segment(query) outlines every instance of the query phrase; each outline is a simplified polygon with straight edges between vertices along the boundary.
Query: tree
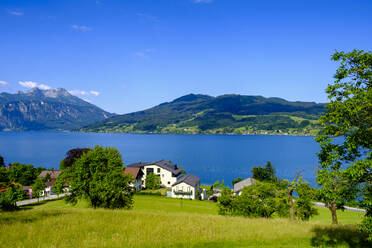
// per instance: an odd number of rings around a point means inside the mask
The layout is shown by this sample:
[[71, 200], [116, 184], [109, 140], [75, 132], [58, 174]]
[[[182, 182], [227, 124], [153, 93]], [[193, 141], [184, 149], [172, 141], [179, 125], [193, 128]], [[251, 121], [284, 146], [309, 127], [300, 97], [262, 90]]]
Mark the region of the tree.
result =
[[309, 183], [304, 181], [301, 177], [297, 182], [295, 188], [296, 191], [299, 197], [296, 199], [294, 208], [296, 217], [303, 221], [307, 221], [313, 216], [318, 214], [317, 210], [314, 206], [313, 202], [311, 201], [314, 199], [315, 195], [315, 189], [311, 188]]
[[40, 198], [45, 188], [45, 186], [44, 182], [42, 178], [37, 178], [32, 186], [32, 190], [34, 195], [38, 200], [39, 203], [39, 198]]
[[66, 153], [66, 157], [60, 161], [60, 169], [62, 170], [66, 168], [71, 167], [74, 162], [84, 154], [91, 150], [90, 148], [75, 148], [70, 150]]
[[297, 180], [300, 174], [301, 173], [297, 173], [295, 177], [292, 182], [288, 185], [288, 191], [287, 189], [288, 195], [288, 203], [290, 211], [290, 220], [293, 221], [294, 221], [295, 213], [294, 209], [294, 205], [293, 192], [295, 191], [296, 187]]
[[231, 189], [228, 187], [223, 187], [222, 192], [221, 190], [221, 195], [218, 199], [219, 214], [222, 215], [230, 215], [232, 207], [233, 195]]
[[40, 167], [36, 167], [36, 168], [32, 165], [21, 164], [17, 162], [13, 163], [9, 167], [8, 173], [10, 181], [19, 183], [23, 185], [27, 185], [28, 186], [33, 184], [35, 180], [43, 170], [45, 170], [46, 169]]
[[[335, 213], [335, 208], [345, 203], [351, 195], [356, 199], [355, 189], [362, 189], [363, 199], [360, 205], [367, 209], [365, 218], [372, 218], [372, 201], [371, 197], [372, 167], [372, 92], [371, 88], [372, 84], [372, 53], [354, 49], [351, 53], [335, 52], [331, 59], [341, 63], [334, 76], [334, 82], [328, 85], [326, 90], [330, 102], [326, 107], [326, 113], [319, 119], [323, 127], [321, 132], [316, 139], [319, 144], [321, 149], [318, 155], [320, 162], [320, 167], [317, 176], [317, 180], [321, 187], [321, 195], [326, 203], [331, 208], [333, 223], [337, 223], [337, 217]], [[372, 230], [368, 234], [372, 240]], [[335, 137], [343, 137], [336, 140]], [[372, 223], [368, 221], [364, 223]]]
[[9, 174], [8, 170], [4, 167], [0, 167], [0, 187], [7, 187], [10, 183]]
[[3, 192], [0, 193], [0, 209], [3, 210], [7, 211], [14, 210], [18, 208], [16, 204], [16, 202], [22, 200], [24, 196], [24, 193], [22, 189], [21, 185], [13, 183], [12, 183], [7, 186], [7, 190]]
[[251, 171], [253, 175], [252, 177], [257, 180], [260, 181], [275, 181], [276, 179], [275, 172], [276, 174], [276, 172], [270, 161], [268, 161], [265, 166], [266, 167], [257, 166], [253, 167]]
[[61, 178], [57, 177], [55, 184], [54, 184], [52, 189], [53, 193], [57, 194], [58, 198], [60, 194], [64, 193], [64, 182], [62, 178], [61, 176]]
[[63, 172], [63, 177], [65, 181], [69, 182], [70, 186], [70, 193], [66, 198], [67, 202], [76, 203], [79, 199], [83, 198], [87, 199], [94, 208], [99, 207], [115, 209], [116, 208], [130, 208], [133, 203], [133, 191], [130, 185], [132, 181], [132, 176], [123, 173], [124, 168], [121, 155], [116, 148], [96, 146], [94, 149], [81, 155], [81, 157], [74, 162], [71, 167], [66, 168]]
[[161, 187], [161, 180], [159, 176], [160, 175], [156, 175], [152, 173], [151, 173], [146, 176], [146, 188], [149, 189], [153, 190], [158, 189]]
[[[268, 218], [272, 216], [275, 212], [281, 213], [286, 212], [282, 209], [283, 205], [282, 202], [286, 202], [285, 193], [277, 188], [277, 185], [272, 183], [266, 182], [255, 182], [257, 183], [248, 187], [244, 187], [241, 195], [234, 198], [231, 204], [231, 215], [236, 215], [250, 217], [263, 217]], [[286, 209], [289, 208], [285, 205]]]

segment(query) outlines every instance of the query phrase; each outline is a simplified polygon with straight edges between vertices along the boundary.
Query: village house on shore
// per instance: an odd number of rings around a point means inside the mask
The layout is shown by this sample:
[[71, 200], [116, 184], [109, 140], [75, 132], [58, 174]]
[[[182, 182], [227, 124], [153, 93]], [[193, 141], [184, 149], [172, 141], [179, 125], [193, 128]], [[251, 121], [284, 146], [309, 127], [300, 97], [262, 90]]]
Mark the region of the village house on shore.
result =
[[184, 171], [175, 164], [171, 162], [163, 160], [152, 162], [147, 163], [142, 162], [130, 164], [128, 166], [125, 170], [125, 173], [130, 174], [134, 178], [134, 182], [132, 184], [136, 191], [138, 191], [146, 187], [146, 176], [150, 174], [158, 175], [160, 179], [162, 187], [171, 188], [171, 193], [168, 195], [174, 198], [197, 199], [200, 193], [200, 178], [193, 175], [185, 175]]

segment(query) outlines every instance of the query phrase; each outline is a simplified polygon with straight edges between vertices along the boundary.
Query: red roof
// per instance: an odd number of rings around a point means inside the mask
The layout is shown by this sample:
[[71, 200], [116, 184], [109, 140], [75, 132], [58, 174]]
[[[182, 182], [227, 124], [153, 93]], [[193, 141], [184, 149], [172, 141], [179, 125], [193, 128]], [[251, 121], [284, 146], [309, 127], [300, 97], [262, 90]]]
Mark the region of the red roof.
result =
[[131, 175], [132, 177], [136, 179], [137, 177], [142, 176], [143, 173], [142, 172], [141, 168], [131, 167], [127, 167], [126, 169], [125, 167], [124, 173], [127, 174]]
[[42, 171], [39, 176], [41, 178], [45, 178], [47, 174], [50, 174], [51, 178], [52, 179], [56, 179], [61, 172], [60, 170], [53, 170], [55, 171], [49, 170], [44, 170], [46, 171]]

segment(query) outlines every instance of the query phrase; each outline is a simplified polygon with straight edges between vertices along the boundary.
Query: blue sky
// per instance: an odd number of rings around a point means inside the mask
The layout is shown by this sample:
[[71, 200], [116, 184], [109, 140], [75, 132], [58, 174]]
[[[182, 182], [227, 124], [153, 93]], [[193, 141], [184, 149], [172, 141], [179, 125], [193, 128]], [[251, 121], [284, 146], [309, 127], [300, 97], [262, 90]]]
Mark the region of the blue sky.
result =
[[144, 109], [189, 93], [201, 93], [215, 96], [230, 93], [281, 97], [285, 99], [322, 102], [326, 101], [325, 87], [330, 82], [337, 65], [329, 59], [335, 49], [349, 51], [355, 48], [370, 51], [372, 46], [372, 0], [297, 0], [293, 1], [265, 0], [83, 0], [65, 0], [61, 1], [45, 0], [0, 0], [0, 91], [14, 92], [36, 86], [43, 88], [64, 88], [108, 111], [119, 113], [126, 113]]

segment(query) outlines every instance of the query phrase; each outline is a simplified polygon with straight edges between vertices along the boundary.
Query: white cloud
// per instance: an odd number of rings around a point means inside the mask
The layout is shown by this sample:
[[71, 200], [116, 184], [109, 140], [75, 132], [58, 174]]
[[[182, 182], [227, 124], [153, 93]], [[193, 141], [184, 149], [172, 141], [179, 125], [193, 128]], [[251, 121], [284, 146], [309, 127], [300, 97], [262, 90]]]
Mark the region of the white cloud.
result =
[[213, 2], [213, 0], [193, 0], [194, 3], [209, 3]]
[[95, 96], [99, 96], [101, 94], [99, 92], [95, 91], [90, 91], [90, 95], [91, 94]]
[[30, 81], [19, 81], [19, 84], [24, 87], [29, 88], [33, 88], [37, 87], [37, 83]]
[[47, 85], [43, 84], [39, 84], [41, 85], [38, 85], [38, 88], [43, 90], [47, 90], [51, 89], [51, 87]]
[[19, 83], [22, 87], [29, 88], [35, 88], [35, 87], [40, 89], [43, 90], [48, 90], [52, 88], [52, 87], [49, 86], [44, 84], [39, 84], [35, 82], [29, 81], [19, 81]]
[[20, 11], [8, 10], [8, 13], [12, 15], [18, 16], [22, 16], [24, 13]]
[[0, 81], [0, 85], [4, 85], [2, 86], [8, 85], [8, 82], [4, 81]]
[[99, 92], [95, 91], [91, 91], [87, 92], [89, 91], [75, 90], [69, 90], [69, 93], [76, 96], [90, 96], [88, 95], [95, 96], [99, 96], [100, 94]]
[[83, 31], [83, 32], [92, 30], [92, 28], [88, 26], [82, 25], [77, 25], [75, 24], [71, 26], [72, 28], [79, 31]]

